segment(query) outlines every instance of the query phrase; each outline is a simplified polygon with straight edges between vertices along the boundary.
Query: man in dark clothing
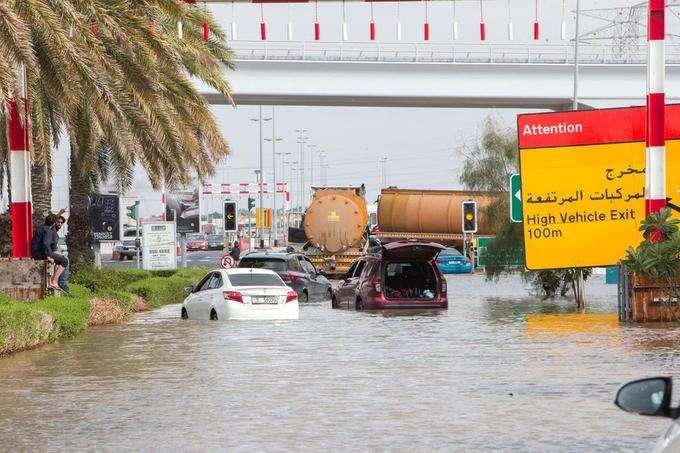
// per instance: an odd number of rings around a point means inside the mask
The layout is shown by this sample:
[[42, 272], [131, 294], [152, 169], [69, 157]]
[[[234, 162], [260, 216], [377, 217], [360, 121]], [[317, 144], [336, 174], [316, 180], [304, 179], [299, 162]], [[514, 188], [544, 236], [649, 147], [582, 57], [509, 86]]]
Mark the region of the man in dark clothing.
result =
[[57, 243], [57, 234], [54, 226], [57, 219], [57, 215], [51, 214], [45, 218], [44, 224], [36, 229], [31, 244], [31, 254], [33, 259], [41, 260], [45, 260], [49, 258], [53, 260], [55, 264], [54, 273], [48, 283], [48, 287], [52, 289], [61, 290], [58, 284], [58, 280], [68, 265], [68, 260], [62, 255], [55, 253], [54, 247]]
[[236, 241], [231, 249], [229, 255], [235, 260], [233, 261], [238, 261], [240, 258], [240, 250], [238, 241]]

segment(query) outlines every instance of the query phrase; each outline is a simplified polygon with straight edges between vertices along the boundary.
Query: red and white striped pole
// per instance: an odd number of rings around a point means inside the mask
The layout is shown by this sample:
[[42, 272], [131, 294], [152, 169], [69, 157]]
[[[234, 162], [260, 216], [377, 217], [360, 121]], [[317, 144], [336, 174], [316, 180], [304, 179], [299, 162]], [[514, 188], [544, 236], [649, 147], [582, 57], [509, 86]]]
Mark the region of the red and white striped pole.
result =
[[648, 47], [647, 80], [646, 137], [646, 215], [657, 212], [666, 206], [666, 198], [665, 179], [666, 175], [665, 160], [665, 94], [664, 90], [665, 80], [665, 0], [649, 0], [648, 17]]
[[21, 66], [17, 69], [20, 92], [22, 97], [19, 101], [11, 98], [8, 102], [8, 142], [10, 154], [11, 215], [12, 231], [12, 256], [16, 258], [30, 257], [30, 245], [32, 237], [32, 209], [30, 156], [29, 152], [27, 87], [25, 69]]

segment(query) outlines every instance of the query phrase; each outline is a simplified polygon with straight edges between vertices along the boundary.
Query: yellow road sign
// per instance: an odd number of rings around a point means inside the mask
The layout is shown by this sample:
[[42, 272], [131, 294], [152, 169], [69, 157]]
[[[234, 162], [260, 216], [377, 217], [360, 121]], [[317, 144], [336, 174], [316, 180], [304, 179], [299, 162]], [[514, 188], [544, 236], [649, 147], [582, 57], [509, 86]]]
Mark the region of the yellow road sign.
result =
[[[639, 108], [524, 115], [519, 116], [521, 193], [523, 202], [523, 225], [527, 268], [532, 270], [558, 268], [603, 266], [616, 264], [623, 258], [627, 247], [637, 245], [642, 239], [639, 226], [645, 215], [645, 169], [644, 110]], [[676, 198], [680, 197], [680, 140], [667, 142], [667, 195]], [[668, 105], [667, 120], [670, 108], [680, 118], [680, 109]], [[680, 139], [680, 134], [670, 133]]]

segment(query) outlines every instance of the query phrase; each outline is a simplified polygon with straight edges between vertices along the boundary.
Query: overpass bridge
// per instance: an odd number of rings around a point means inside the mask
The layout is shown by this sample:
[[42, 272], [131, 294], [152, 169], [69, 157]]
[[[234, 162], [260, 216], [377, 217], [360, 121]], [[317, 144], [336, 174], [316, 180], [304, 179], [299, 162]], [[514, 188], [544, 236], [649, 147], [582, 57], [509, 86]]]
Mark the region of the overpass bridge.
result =
[[[237, 70], [228, 74], [236, 102], [245, 105], [369, 106], [386, 107], [506, 108], [569, 109], [572, 103], [574, 62], [572, 45], [462, 44], [345, 42], [233, 41], [233, 45]], [[634, 104], [644, 104], [646, 80], [646, 48], [637, 54], [620, 57], [614, 54], [610, 46], [582, 45], [579, 51], [579, 101], [585, 105], [606, 101]], [[667, 103], [680, 101], [680, 46], [668, 46], [667, 51]], [[206, 85], [198, 84], [199, 88], [211, 104], [224, 104], [228, 101]]]

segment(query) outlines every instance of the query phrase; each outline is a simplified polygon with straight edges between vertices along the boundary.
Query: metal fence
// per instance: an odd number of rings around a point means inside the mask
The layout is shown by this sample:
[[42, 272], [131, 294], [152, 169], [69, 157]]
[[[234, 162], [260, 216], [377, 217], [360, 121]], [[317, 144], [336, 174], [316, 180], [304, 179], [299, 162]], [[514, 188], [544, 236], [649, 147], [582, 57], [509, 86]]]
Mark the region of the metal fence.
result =
[[[522, 45], [506, 44], [450, 44], [404, 43], [324, 42], [252, 41], [233, 41], [232, 46], [237, 60], [327, 61], [334, 62], [384, 62], [407, 63], [411, 62], [434, 63], [496, 63], [519, 64], [574, 64], [573, 46], [560, 44], [539, 45], [531, 44]], [[644, 45], [640, 50], [623, 55], [616, 51], [615, 47], [584, 44], [579, 48], [579, 61], [583, 64], [645, 64], [647, 56]], [[666, 59], [668, 64], [680, 64], [680, 46], [667, 46]]]

